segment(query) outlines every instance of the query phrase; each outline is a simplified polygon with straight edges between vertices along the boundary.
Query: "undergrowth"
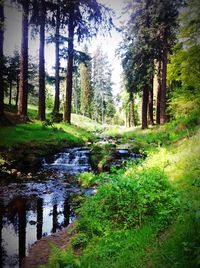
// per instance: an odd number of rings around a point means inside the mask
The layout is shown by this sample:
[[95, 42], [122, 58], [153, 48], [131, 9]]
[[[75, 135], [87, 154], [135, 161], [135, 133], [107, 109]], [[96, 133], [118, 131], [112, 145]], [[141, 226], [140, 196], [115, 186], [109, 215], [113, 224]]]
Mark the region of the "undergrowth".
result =
[[[97, 185], [97, 195], [87, 198], [78, 212], [78, 218], [72, 231], [73, 237], [66, 250], [54, 249], [47, 267], [94, 267], [99, 268], [116, 267], [120, 268], [131, 267], [194, 267], [199, 267], [200, 261], [200, 196], [199, 192], [200, 180], [200, 132], [197, 123], [197, 116], [191, 115], [189, 119], [173, 122], [159, 129], [147, 130], [146, 135], [135, 134], [139, 140], [145, 137], [147, 142], [153, 142], [156, 135], [167, 137], [164, 144], [158, 144], [155, 150], [150, 150], [146, 159], [139, 164], [129, 163], [126, 168], [121, 169], [110, 174], [106, 173], [98, 175], [88, 173], [80, 177], [80, 181], [84, 186]], [[184, 122], [184, 128], [179, 126]], [[173, 129], [170, 137], [169, 132]]]

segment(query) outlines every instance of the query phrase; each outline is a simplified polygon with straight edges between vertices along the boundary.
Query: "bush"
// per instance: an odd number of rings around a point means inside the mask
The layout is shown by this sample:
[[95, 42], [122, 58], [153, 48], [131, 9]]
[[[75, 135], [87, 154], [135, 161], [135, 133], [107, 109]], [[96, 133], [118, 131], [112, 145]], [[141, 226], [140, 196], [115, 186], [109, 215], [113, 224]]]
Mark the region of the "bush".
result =
[[121, 179], [118, 174], [114, 176], [112, 180], [99, 187], [96, 196], [88, 199], [84, 204], [80, 212], [80, 219], [78, 224], [79, 230], [86, 232], [91, 236], [103, 233], [105, 232], [107, 228], [124, 228], [126, 229], [134, 227], [140, 227], [145, 222], [151, 221], [156, 218], [159, 219], [160, 225], [161, 228], [167, 225], [178, 208], [176, 200], [176, 195], [163, 172], [157, 169], [151, 169], [147, 170], [143, 169], [134, 175], [133, 173], [128, 177], [123, 176]]

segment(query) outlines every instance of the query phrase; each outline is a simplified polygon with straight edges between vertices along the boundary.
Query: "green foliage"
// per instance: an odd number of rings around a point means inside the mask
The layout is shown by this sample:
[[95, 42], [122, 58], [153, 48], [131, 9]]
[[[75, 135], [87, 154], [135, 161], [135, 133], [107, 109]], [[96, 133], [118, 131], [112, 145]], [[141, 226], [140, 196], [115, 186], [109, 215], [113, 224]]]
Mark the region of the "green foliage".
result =
[[52, 255], [50, 256], [49, 263], [48, 267], [51, 268], [59, 267], [60, 268], [67, 268], [80, 267], [80, 262], [75, 258], [74, 257], [73, 253], [72, 248], [68, 248], [68, 250], [61, 250], [56, 247], [52, 245]]
[[[136, 166], [128, 175], [125, 170], [121, 170], [116, 174], [110, 175], [105, 173], [100, 175], [101, 184], [97, 192], [96, 196], [88, 198], [79, 211], [79, 219], [76, 223], [76, 232], [79, 231], [71, 240], [71, 244], [75, 249], [81, 247], [83, 251], [81, 255], [73, 257], [74, 261], [66, 262], [65, 256], [60, 253], [54, 253], [53, 262], [51, 260], [49, 267], [53, 267], [52, 264], [57, 265], [72, 265], [71, 267], [106, 267], [140, 267], [144, 262], [145, 248], [155, 237], [157, 233], [171, 222], [179, 207], [176, 194], [163, 172], [158, 169], [153, 168], [149, 169], [142, 168], [141, 170]], [[68, 248], [68, 254], [71, 254], [71, 248]], [[61, 258], [65, 258], [62, 263]], [[58, 262], [55, 261], [58, 257]]]
[[111, 182], [106, 183], [100, 186], [96, 195], [86, 201], [80, 213], [81, 215], [78, 225], [81, 230], [87, 232], [89, 236], [103, 232], [110, 226], [111, 227], [116, 228], [120, 226], [125, 229], [133, 227], [140, 227], [144, 222], [149, 221], [151, 217], [159, 218], [161, 225], [166, 225], [169, 223], [172, 216], [176, 211], [175, 196], [173, 191], [164, 174], [160, 171], [156, 169], [147, 170], [143, 169], [141, 172], [131, 173], [128, 178], [115, 175], [118, 177], [113, 177]]
[[193, 114], [198, 113], [200, 104], [200, 92], [197, 90], [194, 91], [181, 89], [176, 89], [171, 95], [168, 108], [170, 115], [175, 118], [178, 119], [184, 116], [188, 116], [189, 117]]
[[103, 167], [103, 166], [106, 162], [108, 158], [111, 154], [113, 150], [114, 147], [115, 149], [115, 145], [108, 143], [103, 144], [99, 144], [97, 143], [92, 147], [91, 156], [91, 161], [92, 165], [95, 169]]
[[[163, 138], [163, 146], [151, 151], [145, 161], [138, 165], [129, 164], [126, 168], [119, 170], [113, 174], [103, 173], [95, 177], [96, 182], [101, 185], [97, 189], [97, 195], [87, 199], [80, 210], [78, 220], [75, 225], [75, 231], [81, 234], [75, 239], [75, 247], [80, 246], [82, 250], [78, 256], [73, 256], [74, 263], [70, 262], [71, 267], [87, 267], [100, 268], [109, 267], [113, 268], [132, 267], [146, 267], [150, 264], [154, 267], [199, 267], [199, 230], [200, 200], [198, 180], [200, 176], [200, 140], [198, 131], [195, 135], [187, 137], [187, 133], [174, 137]], [[149, 139], [149, 142], [156, 141], [156, 137], [162, 136], [164, 132], [168, 133], [177, 127], [183, 119], [181, 119], [161, 127], [142, 132], [137, 129], [135, 136], [137, 140]], [[184, 118], [184, 123], [190, 128], [194, 124], [198, 115]], [[125, 134], [133, 138], [133, 132]], [[67, 262], [59, 260], [59, 266]], [[179, 138], [178, 143], [173, 141]], [[53, 263], [56, 265], [56, 256]]]
[[72, 237], [70, 241], [72, 246], [74, 247], [78, 247], [85, 246], [87, 242], [88, 239], [85, 233], [80, 233], [80, 232], [78, 233]]
[[200, 55], [199, 32], [199, 26], [200, 22], [199, 18], [200, 10], [200, 2], [197, 0], [187, 0], [187, 6], [183, 10], [179, 16], [180, 24], [179, 43], [173, 48], [173, 54], [170, 59], [170, 63], [168, 66], [168, 81], [169, 85], [174, 91], [170, 97], [169, 107], [169, 111], [172, 116], [176, 118], [180, 118], [180, 116], [185, 116], [189, 114], [199, 110], [200, 100], [199, 102], [200, 96], [199, 92], [200, 86], [200, 68], [199, 70], [200, 62]]
[[85, 187], [90, 186], [91, 186], [95, 183], [96, 179], [96, 175], [92, 172], [83, 172], [85, 173], [81, 173], [78, 178], [78, 180], [81, 184], [81, 185]]

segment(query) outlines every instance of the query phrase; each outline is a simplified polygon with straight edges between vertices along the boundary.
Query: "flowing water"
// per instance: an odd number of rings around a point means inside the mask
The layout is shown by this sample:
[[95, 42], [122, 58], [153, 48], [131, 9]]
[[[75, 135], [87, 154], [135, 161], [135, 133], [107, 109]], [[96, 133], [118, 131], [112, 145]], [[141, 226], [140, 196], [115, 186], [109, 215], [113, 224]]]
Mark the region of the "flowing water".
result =
[[[74, 148], [70, 149], [66, 149], [57, 154], [46, 157], [42, 160], [42, 167], [30, 177], [26, 179], [16, 179], [15, 177], [13, 182], [5, 183], [0, 183], [0, 268], [11, 267], [20, 267], [23, 258], [27, 255], [30, 248], [36, 241], [46, 236], [61, 230], [74, 220], [75, 216], [71, 202], [74, 195], [84, 194], [89, 195], [93, 193], [94, 189], [83, 190], [79, 188], [73, 180], [75, 174], [91, 170], [90, 161], [90, 150], [87, 148]], [[130, 153], [127, 149], [115, 149], [120, 161], [130, 158], [136, 158], [139, 156]]]
[[12, 182], [5, 184], [0, 184], [0, 267], [20, 267], [21, 261], [27, 254], [31, 245], [41, 238], [58, 231], [73, 221], [75, 217], [73, 209], [70, 202], [72, 193], [77, 195], [83, 193], [82, 190], [71, 183], [71, 178], [78, 173], [91, 170], [90, 162], [89, 158], [90, 150], [86, 148], [75, 148], [71, 149], [67, 149], [55, 155], [44, 158], [42, 162], [42, 168], [33, 174], [31, 179]]

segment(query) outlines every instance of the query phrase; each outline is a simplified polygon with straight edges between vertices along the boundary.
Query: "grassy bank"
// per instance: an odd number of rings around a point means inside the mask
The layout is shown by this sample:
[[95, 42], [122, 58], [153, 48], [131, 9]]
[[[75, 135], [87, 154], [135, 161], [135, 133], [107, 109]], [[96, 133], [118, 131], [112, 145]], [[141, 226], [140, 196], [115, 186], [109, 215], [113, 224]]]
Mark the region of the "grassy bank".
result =
[[42, 144], [46, 144], [51, 143], [58, 144], [62, 143], [67, 145], [80, 144], [85, 142], [91, 138], [91, 134], [84, 130], [73, 125], [67, 125], [63, 123], [57, 124], [52, 125], [54, 126], [44, 126], [41, 122], [35, 121], [34, 123], [22, 124], [18, 124], [15, 126], [0, 129], [0, 145], [8, 147], [13, 145], [17, 143], [25, 143], [36, 142]]
[[[51, 121], [43, 122], [35, 120], [31, 116], [31, 122], [24, 124], [18, 122], [15, 115], [10, 113], [11, 119], [13, 115], [15, 120], [13, 125], [6, 127], [0, 128], [0, 165], [3, 165], [3, 170], [5, 165], [7, 169], [13, 168], [19, 170], [23, 169], [26, 167], [37, 166], [39, 159], [38, 157], [57, 152], [57, 151], [62, 149], [63, 147], [80, 146], [84, 146], [86, 142], [94, 139], [92, 124], [92, 120], [88, 118], [84, 118], [83, 116], [74, 115], [73, 118], [75, 124], [70, 125], [65, 123], [51, 123]], [[29, 112], [31, 111], [29, 108]], [[33, 115], [35, 114], [33, 111]]]
[[139, 164], [128, 163], [127, 167], [109, 174], [105, 173], [98, 176], [93, 174], [81, 177], [81, 182], [87, 186], [90, 182], [97, 185], [97, 194], [87, 199], [79, 211], [79, 217], [72, 231], [74, 235], [68, 248], [61, 251], [54, 248], [54, 253], [51, 257], [48, 267], [116, 267], [120, 268], [131, 267], [199, 267], [200, 261], [200, 187], [200, 133], [197, 116], [192, 116], [173, 122], [159, 128], [155, 127], [144, 132], [138, 130], [125, 134], [124, 141], [130, 134], [136, 141], [144, 142], [147, 150], [147, 158]]

